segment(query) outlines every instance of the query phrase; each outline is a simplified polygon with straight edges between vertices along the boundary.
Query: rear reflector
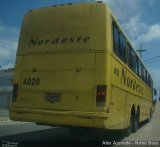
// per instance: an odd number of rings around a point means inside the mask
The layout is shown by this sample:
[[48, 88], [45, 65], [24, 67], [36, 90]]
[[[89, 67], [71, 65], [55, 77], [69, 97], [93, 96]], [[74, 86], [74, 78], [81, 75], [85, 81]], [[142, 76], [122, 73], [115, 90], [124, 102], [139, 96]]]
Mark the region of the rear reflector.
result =
[[18, 84], [14, 84], [13, 87], [12, 102], [16, 102], [17, 100], [18, 87]]
[[97, 89], [96, 98], [96, 105], [99, 106], [105, 106], [106, 98], [106, 96], [107, 92], [106, 94], [107, 90], [107, 86], [105, 85], [97, 85]]

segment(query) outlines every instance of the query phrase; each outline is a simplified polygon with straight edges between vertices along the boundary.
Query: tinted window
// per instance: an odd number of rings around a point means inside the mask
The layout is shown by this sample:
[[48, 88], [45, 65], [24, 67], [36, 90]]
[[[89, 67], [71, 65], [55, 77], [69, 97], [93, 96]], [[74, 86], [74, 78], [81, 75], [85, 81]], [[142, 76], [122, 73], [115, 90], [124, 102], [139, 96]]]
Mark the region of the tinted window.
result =
[[113, 26], [113, 46], [115, 54], [117, 54], [119, 57], [119, 33], [118, 29], [115, 25], [114, 23]]
[[115, 54], [125, 63], [127, 63], [128, 67], [131, 67], [129, 68], [133, 70], [132, 71], [136, 73], [145, 83], [151, 87], [152, 87], [152, 80], [150, 76], [140, 60], [131, 46], [128, 42], [126, 44], [126, 39], [124, 35], [121, 32], [115, 23], [113, 21], [113, 49]]
[[131, 48], [129, 44], [127, 44], [127, 63], [130, 68], [131, 68], [132, 64], [131, 59]]
[[144, 81], [146, 84], [146, 71], [144, 67]]
[[147, 85], [150, 86], [149, 83], [149, 75], [147, 71]]
[[117, 26], [113, 23], [113, 45], [114, 53], [124, 62], [126, 62], [126, 39], [125, 38], [119, 30]]
[[142, 80], [145, 81], [145, 70], [143, 65], [142, 68]]
[[145, 81], [147, 85], [147, 79], [148, 75], [146, 74], [148, 74], [146, 69], [145, 72]]
[[150, 82], [150, 74], [148, 77], [148, 83], [149, 87], [151, 87]]
[[131, 53], [131, 67], [134, 72], [135, 72], [135, 54], [132, 48]]
[[136, 73], [139, 77], [139, 65], [138, 61], [139, 61], [138, 57], [136, 55], [136, 62], [135, 60], [136, 68]]
[[139, 76], [142, 80], [142, 65], [140, 59], [139, 62]]
[[120, 33], [119, 36], [120, 34], [120, 40], [119, 44], [120, 52], [120, 57], [124, 63], [125, 61], [126, 63], [126, 41], [124, 36]]
[[150, 85], [151, 89], [153, 86], [153, 82], [150, 76]]

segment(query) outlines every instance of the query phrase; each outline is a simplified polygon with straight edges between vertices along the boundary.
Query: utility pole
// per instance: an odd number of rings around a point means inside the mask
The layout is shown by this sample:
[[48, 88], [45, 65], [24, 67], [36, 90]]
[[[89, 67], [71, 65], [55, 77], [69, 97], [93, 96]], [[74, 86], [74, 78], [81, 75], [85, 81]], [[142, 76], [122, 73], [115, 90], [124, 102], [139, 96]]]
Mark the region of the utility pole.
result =
[[141, 59], [142, 57], [142, 52], [144, 51], [148, 51], [143, 49], [142, 48], [142, 43], [140, 43], [140, 48], [141, 49], [137, 50], [140, 54]]

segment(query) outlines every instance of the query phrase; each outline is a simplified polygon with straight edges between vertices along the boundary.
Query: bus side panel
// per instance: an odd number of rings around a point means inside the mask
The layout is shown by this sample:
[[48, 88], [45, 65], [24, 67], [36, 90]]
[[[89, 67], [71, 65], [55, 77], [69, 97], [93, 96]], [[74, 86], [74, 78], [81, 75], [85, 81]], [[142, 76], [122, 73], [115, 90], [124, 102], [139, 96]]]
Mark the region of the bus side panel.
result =
[[125, 128], [124, 123], [125, 125], [125, 119], [126, 103], [126, 91], [122, 89], [115, 86], [112, 86], [112, 92], [111, 107], [111, 113], [114, 119], [113, 118], [111, 123], [113, 128], [120, 129], [121, 129]]
[[143, 98], [142, 100], [141, 98], [141, 105], [140, 109], [141, 107], [140, 112], [140, 122], [144, 121], [145, 120], [150, 118], [150, 112], [152, 108], [151, 103], [151, 101]]
[[123, 86], [122, 86], [120, 82], [121, 82], [121, 73], [120, 75], [121, 70], [121, 66], [119, 62], [117, 62], [116, 57], [115, 59], [113, 55], [112, 62], [112, 69], [111, 67], [112, 74], [111, 72], [112, 76], [111, 81], [112, 81], [111, 92], [111, 116], [113, 116], [112, 120], [111, 121], [112, 127], [116, 129], [121, 129], [125, 128], [125, 119], [126, 107], [127, 95], [126, 91]]

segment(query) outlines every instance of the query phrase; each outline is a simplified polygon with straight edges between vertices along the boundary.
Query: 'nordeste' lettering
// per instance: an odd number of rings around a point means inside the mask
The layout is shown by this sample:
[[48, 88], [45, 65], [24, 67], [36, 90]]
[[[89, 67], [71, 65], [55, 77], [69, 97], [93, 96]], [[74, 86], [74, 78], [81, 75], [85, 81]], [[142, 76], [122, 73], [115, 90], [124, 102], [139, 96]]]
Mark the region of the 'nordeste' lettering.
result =
[[123, 68], [122, 67], [121, 78], [121, 82], [122, 84], [127, 86], [127, 87], [132, 89], [140, 93], [143, 93], [143, 86], [142, 88], [141, 83], [140, 85], [136, 79], [133, 79], [127, 75], [127, 71]]
[[65, 44], [80, 43], [87, 43], [89, 42], [91, 38], [89, 37], [83, 37], [80, 36], [76, 37], [69, 37], [71, 38], [63, 37], [65, 38], [56, 37], [52, 39], [43, 39], [31, 38], [29, 42], [30, 47], [31, 45], [35, 46], [33, 45], [39, 45], [39, 46], [43, 45], [47, 45], [51, 44], [49, 45], [60, 44]]

